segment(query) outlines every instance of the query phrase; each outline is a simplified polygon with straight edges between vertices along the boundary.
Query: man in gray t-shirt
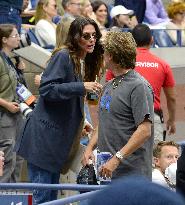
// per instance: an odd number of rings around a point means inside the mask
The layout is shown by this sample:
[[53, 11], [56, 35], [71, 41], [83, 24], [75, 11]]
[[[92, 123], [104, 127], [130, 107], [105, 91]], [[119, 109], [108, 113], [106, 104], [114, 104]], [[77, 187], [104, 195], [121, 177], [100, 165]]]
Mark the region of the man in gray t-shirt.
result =
[[151, 87], [147, 81], [132, 69], [135, 67], [136, 45], [130, 33], [118, 32], [109, 32], [105, 38], [104, 45], [105, 52], [104, 56], [105, 64], [110, 67], [115, 76], [113, 80], [108, 82], [104, 87], [99, 106], [99, 124], [90, 141], [84, 154], [83, 161], [84, 165], [88, 163], [89, 158], [92, 158], [92, 151], [97, 144], [100, 152], [109, 152], [114, 156], [101, 167], [100, 176], [117, 178], [124, 175], [128, 175], [132, 174], [143, 175], [151, 178], [152, 172], [152, 157], [153, 135], [153, 93]]
[[[131, 70], [126, 74], [125, 74], [121, 81], [115, 89], [112, 85], [114, 81], [110, 81], [105, 87], [101, 99], [99, 109], [99, 124], [98, 143], [98, 147], [101, 152], [106, 152], [108, 151], [114, 154], [118, 151], [125, 145], [126, 145], [131, 136], [136, 130], [137, 128], [144, 120], [146, 118], [152, 122], [153, 103], [152, 94], [152, 90], [148, 83], [137, 73], [133, 70]], [[151, 177], [151, 173], [152, 165], [151, 166], [153, 140], [151, 136], [139, 149], [138, 149], [129, 156], [123, 160], [113, 174], [113, 178], [114, 177], [125, 175], [132, 173], [145, 175]]]

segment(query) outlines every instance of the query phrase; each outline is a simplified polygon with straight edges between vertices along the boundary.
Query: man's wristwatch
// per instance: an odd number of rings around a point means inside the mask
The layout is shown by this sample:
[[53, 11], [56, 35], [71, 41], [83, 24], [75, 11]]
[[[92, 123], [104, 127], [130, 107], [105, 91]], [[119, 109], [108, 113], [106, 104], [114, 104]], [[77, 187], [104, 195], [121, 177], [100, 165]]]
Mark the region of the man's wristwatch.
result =
[[115, 154], [116, 158], [117, 158], [121, 161], [122, 159], [123, 161], [124, 155], [119, 151]]

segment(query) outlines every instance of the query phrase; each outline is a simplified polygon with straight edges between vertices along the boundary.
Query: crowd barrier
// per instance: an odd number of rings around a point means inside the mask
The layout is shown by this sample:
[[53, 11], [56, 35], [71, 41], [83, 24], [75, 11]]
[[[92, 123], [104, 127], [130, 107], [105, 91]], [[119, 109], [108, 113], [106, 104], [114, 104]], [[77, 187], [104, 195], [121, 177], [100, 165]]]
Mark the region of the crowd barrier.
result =
[[[185, 29], [174, 29], [158, 28], [151, 28], [152, 33], [154, 42], [153, 45], [154, 48], [165, 47], [180, 47], [184, 46], [182, 44], [182, 31], [184, 31]], [[173, 43], [167, 31], [176, 31], [177, 35], [175, 36], [177, 36], [177, 40], [176, 44]], [[124, 28], [120, 30], [123, 32], [131, 32], [131, 29], [129, 28]], [[112, 29], [110, 28], [106, 30], [108, 30], [108, 31]]]
[[[181, 47], [182, 45], [182, 29], [151, 29], [154, 40], [153, 47], [157, 47], [155, 48], [162, 47]], [[174, 43], [171, 39], [168, 33], [168, 31], [176, 31], [176, 41], [177, 41], [175, 45]]]
[[[0, 183], [0, 190], [24, 190], [44, 189], [49, 190], [47, 189], [58, 190], [63, 190], [82, 191], [87, 193], [78, 194], [64, 198], [40, 204], [41, 205], [62, 205], [80, 201], [87, 199], [98, 191], [106, 187], [106, 185], [91, 185], [71, 184], [48, 184], [30, 183]], [[2, 198], [1, 201], [0, 205], [6, 205], [1, 203], [3, 203], [3, 202]], [[12, 197], [12, 203], [9, 205], [14, 205], [13, 199]], [[20, 202], [14, 204], [16, 204], [22, 204], [21, 200]]]
[[99, 191], [90, 191], [92, 192], [82, 193], [84, 194], [79, 194], [72, 196], [62, 199], [60, 199], [44, 203], [40, 204], [41, 205], [66, 205], [70, 203], [77, 202], [84, 200], [89, 199], [89, 197], [90, 197], [97, 193]]

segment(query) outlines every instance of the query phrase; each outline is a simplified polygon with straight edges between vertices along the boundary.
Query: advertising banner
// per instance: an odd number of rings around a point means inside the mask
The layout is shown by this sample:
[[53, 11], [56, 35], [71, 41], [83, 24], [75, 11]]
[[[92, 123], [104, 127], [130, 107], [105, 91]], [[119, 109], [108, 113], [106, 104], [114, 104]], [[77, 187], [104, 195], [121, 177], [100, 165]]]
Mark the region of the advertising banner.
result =
[[30, 193], [25, 193], [15, 192], [11, 192], [1, 191], [0, 194], [0, 205], [32, 205], [32, 194]]

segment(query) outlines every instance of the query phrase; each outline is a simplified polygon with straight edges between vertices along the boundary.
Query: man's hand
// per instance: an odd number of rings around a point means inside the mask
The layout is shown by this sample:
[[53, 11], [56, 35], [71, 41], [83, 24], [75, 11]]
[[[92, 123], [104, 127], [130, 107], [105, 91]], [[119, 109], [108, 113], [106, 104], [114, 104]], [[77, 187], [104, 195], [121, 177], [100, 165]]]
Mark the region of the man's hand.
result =
[[111, 178], [112, 176], [113, 171], [117, 168], [120, 163], [120, 160], [115, 157], [117, 156], [113, 156], [110, 160], [108, 160], [105, 164], [101, 166], [100, 171], [100, 176], [104, 178]]
[[166, 128], [168, 133], [168, 135], [175, 134], [176, 130], [175, 122], [170, 120], [168, 120], [166, 124]]
[[84, 153], [83, 154], [82, 161], [81, 161], [83, 165], [84, 166], [89, 165], [90, 161], [94, 164], [95, 160], [95, 157], [93, 153], [93, 150], [92, 150], [87, 147]]

